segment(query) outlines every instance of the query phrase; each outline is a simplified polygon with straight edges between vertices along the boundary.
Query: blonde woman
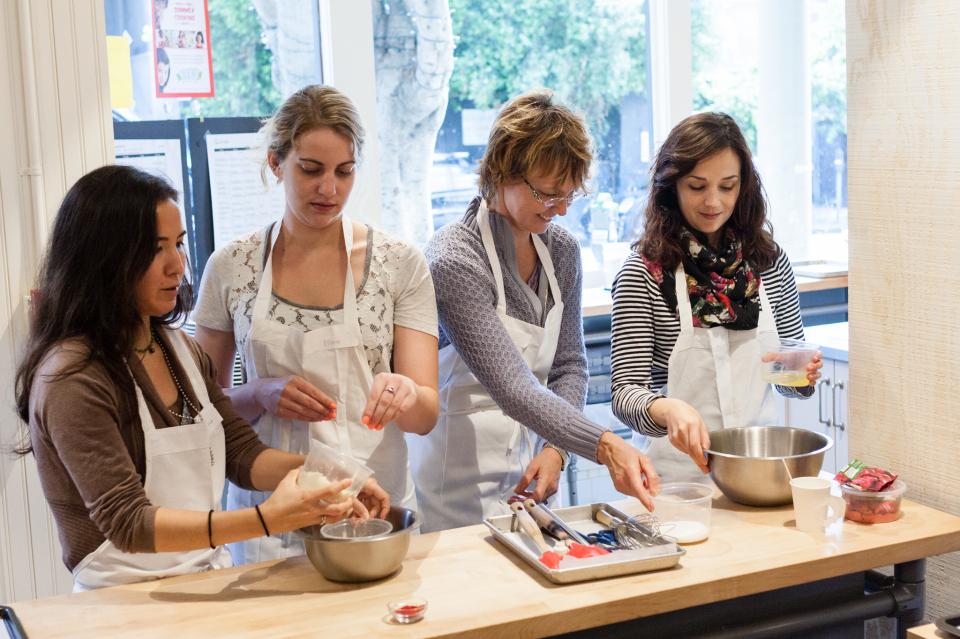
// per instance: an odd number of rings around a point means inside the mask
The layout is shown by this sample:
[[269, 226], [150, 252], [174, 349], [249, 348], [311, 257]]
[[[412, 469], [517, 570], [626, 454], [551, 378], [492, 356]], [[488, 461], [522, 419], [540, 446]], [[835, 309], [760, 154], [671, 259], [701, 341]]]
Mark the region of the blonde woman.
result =
[[441, 331], [440, 370], [441, 418], [434, 432], [416, 442], [412, 456], [425, 531], [473, 524], [498, 511], [501, 499], [513, 491], [525, 491], [535, 479], [534, 496], [542, 501], [555, 492], [569, 451], [607, 465], [617, 490], [638, 497], [651, 510], [650, 494], [659, 490], [657, 472], [644, 456], [618, 436], [582, 416], [588, 375], [582, 332], [580, 255], [576, 239], [553, 221], [583, 189], [592, 157], [589, 137], [582, 120], [544, 90], [519, 96], [503, 107], [493, 126], [479, 172], [480, 196], [472, 201], [462, 219], [441, 229], [428, 244], [427, 256], [436, 286]]
[[[265, 125], [262, 132], [268, 143], [266, 166], [285, 191], [285, 209], [280, 220], [247, 237], [233, 241], [213, 254], [206, 265], [196, 315], [197, 337], [220, 371], [220, 380], [240, 413], [251, 420], [264, 443], [287, 451], [306, 452], [313, 437], [367, 463], [394, 503], [416, 509], [415, 493], [408, 466], [404, 433], [427, 434], [434, 426], [438, 413], [437, 376], [437, 320], [432, 281], [423, 256], [413, 247], [343, 216], [363, 146], [363, 129], [352, 101], [330, 86], [308, 86], [291, 96]], [[289, 535], [258, 540], [231, 549], [237, 564], [302, 553], [302, 545]], [[228, 503], [258, 504], [266, 495], [229, 486]], [[246, 382], [229, 389], [234, 352], [240, 351]]]

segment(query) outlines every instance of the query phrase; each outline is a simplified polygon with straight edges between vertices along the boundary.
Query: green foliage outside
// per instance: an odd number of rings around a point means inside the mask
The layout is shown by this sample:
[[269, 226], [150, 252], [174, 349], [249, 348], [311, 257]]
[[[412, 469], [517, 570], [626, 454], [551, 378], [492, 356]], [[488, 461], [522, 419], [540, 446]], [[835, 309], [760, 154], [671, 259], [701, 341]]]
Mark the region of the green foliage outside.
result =
[[[730, 34], [721, 32], [713, 22], [717, 12], [729, 10], [727, 6], [715, 0], [691, 0], [691, 13], [693, 88], [694, 111], [721, 110], [730, 114], [740, 125], [752, 149], [756, 151], [757, 135], [755, 116], [758, 102], [757, 89], [757, 65], [738, 68], [724, 68], [720, 74], [712, 65]], [[812, 19], [808, 27], [807, 40], [809, 44], [812, 120], [827, 131], [827, 141], [832, 142], [846, 131], [846, 71], [844, 4], [841, 0], [810, 0]]]
[[827, 141], [833, 143], [837, 136], [845, 134], [847, 127], [846, 75], [845, 18], [845, 5], [839, 0], [819, 0], [816, 4], [816, 20], [811, 24], [808, 40], [811, 44], [812, 50], [811, 88], [812, 92], [813, 120], [814, 124], [820, 123], [827, 128]]
[[646, 67], [645, 20], [642, 2], [586, 2], [575, 0], [449, 0], [456, 43], [454, 71], [450, 83], [449, 100], [454, 107], [496, 108], [517, 94], [540, 87], [551, 88], [565, 102], [584, 113], [591, 131], [601, 139], [609, 129], [609, 116], [627, 94], [644, 92]]
[[692, 0], [690, 6], [691, 10], [693, 107], [694, 112], [713, 110], [722, 111], [732, 116], [738, 123], [752, 150], [757, 150], [757, 127], [754, 116], [758, 101], [756, 80], [758, 71], [756, 65], [746, 68], [726, 68], [723, 75], [714, 72], [710, 65], [716, 60], [719, 51], [729, 34], [720, 33], [713, 23], [713, 12], [721, 9], [715, 3], [704, 0]]
[[262, 26], [257, 13], [251, 2], [244, 0], [209, 0], [210, 37], [213, 56], [215, 97], [192, 100], [184, 116], [188, 117], [241, 116], [267, 116], [274, 112], [281, 102], [281, 95], [274, 85], [271, 66], [272, 54], [262, 43]]

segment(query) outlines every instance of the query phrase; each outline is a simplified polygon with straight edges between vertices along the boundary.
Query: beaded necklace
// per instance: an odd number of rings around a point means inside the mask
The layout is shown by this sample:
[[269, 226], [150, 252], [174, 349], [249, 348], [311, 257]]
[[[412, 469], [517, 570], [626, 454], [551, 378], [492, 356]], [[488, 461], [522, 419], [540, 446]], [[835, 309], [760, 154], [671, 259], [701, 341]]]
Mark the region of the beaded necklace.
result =
[[151, 328], [151, 338], [159, 347], [165, 363], [177, 389], [179, 394], [187, 408], [183, 415], [173, 410], [168, 407], [167, 410], [178, 419], [181, 425], [197, 423], [200, 411], [191, 401], [185, 392], [170, 361], [165, 347], [160, 339], [156, 337]]
[[151, 328], [150, 339], [148, 344], [143, 348], [133, 347], [134, 352], [137, 354], [140, 360], [143, 360], [147, 353], [152, 354], [155, 352], [155, 346], [156, 342], [154, 334]]

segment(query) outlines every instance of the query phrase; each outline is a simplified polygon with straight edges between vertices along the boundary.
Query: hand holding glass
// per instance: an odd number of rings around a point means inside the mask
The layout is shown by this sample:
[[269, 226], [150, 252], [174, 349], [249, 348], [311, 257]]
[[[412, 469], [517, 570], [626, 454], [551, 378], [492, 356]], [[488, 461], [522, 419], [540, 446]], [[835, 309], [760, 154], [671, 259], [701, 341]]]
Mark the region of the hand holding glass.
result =
[[[763, 380], [772, 384], [783, 386], [802, 387], [809, 386], [818, 377], [821, 364], [821, 355], [818, 350], [818, 345], [801, 340], [780, 338], [777, 352], [766, 352], [762, 357], [763, 368], [762, 375]], [[811, 379], [812, 374], [817, 375]], [[814, 365], [811, 371], [811, 364]]]

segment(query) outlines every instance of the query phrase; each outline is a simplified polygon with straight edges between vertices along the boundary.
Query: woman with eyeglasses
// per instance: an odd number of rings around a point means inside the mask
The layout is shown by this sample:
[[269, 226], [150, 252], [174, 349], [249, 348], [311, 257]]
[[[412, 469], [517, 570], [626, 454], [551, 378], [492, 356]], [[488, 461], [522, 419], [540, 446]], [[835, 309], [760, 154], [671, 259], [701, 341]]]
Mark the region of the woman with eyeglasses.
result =
[[[775, 355], [780, 338], [804, 338], [798, 293], [789, 258], [771, 236], [762, 184], [742, 132], [729, 114], [703, 113], [684, 118], [667, 136], [652, 165], [644, 231], [614, 281], [612, 324], [612, 404], [615, 415], [639, 433], [654, 436], [649, 453], [666, 481], [698, 481], [708, 472], [705, 450], [710, 446], [709, 430], [729, 427], [774, 424], [775, 416], [769, 385], [761, 376], [761, 362]], [[823, 360], [818, 352], [806, 364], [801, 386], [776, 386], [778, 392], [786, 397], [805, 398], [813, 395]]]
[[[415, 492], [409, 469], [404, 433], [425, 434], [433, 428], [438, 414], [437, 377], [437, 315], [431, 278], [423, 255], [414, 247], [344, 216], [343, 211], [352, 190], [365, 135], [356, 108], [346, 96], [329, 86], [310, 85], [291, 95], [261, 130], [267, 144], [266, 167], [284, 189], [285, 205], [281, 218], [255, 233], [226, 244], [212, 255], [205, 268], [196, 315], [197, 339], [216, 364], [220, 382], [241, 414], [251, 421], [265, 444], [303, 454], [314, 438], [367, 464], [394, 504], [416, 510]], [[238, 564], [303, 553], [303, 543], [289, 535], [258, 539], [230, 548]], [[240, 506], [259, 504], [266, 495], [229, 486], [228, 503]], [[235, 352], [239, 350], [245, 375], [244, 383], [231, 387]]]
[[638, 498], [649, 508], [660, 481], [648, 459], [614, 433], [582, 416], [588, 377], [582, 330], [580, 249], [574, 236], [552, 223], [584, 187], [592, 157], [590, 140], [582, 119], [556, 101], [548, 90], [521, 95], [504, 106], [495, 120], [479, 170], [479, 196], [472, 201], [462, 219], [439, 230], [425, 250], [436, 288], [440, 323], [440, 419], [434, 431], [411, 447], [411, 458], [425, 530], [437, 530], [478, 523], [484, 518], [501, 512], [502, 501], [535, 485], [532, 495], [540, 501], [554, 494], [569, 451], [606, 465], [618, 490]]

